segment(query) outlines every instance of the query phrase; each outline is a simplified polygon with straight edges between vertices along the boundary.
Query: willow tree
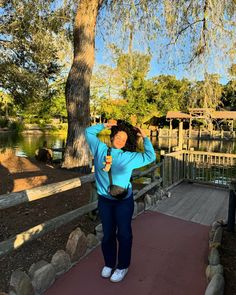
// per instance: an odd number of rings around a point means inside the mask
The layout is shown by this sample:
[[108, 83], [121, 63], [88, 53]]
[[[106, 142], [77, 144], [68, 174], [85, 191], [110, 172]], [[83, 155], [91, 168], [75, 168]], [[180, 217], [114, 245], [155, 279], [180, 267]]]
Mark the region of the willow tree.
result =
[[[120, 43], [120, 39], [116, 36], [118, 31], [124, 32], [124, 36], [128, 39], [127, 33], [132, 30], [133, 34], [132, 38], [139, 37], [139, 39], [147, 40], [151, 38], [156, 38], [158, 44], [165, 46], [168, 42], [168, 48], [175, 46], [179, 43], [183, 43], [174, 52], [175, 56], [174, 63], [182, 62], [187, 64], [191, 64], [203, 57], [209, 56], [217, 47], [221, 46], [222, 51], [232, 52], [234, 47], [228, 45], [232, 43], [233, 37], [233, 20], [235, 16], [235, 0], [172, 0], [174, 1], [165, 0], [80, 0], [77, 7], [74, 25], [74, 56], [73, 63], [68, 78], [66, 88], [66, 99], [68, 115], [68, 131], [65, 155], [63, 166], [68, 168], [88, 166], [90, 162], [88, 148], [85, 142], [84, 135], [84, 128], [90, 124], [89, 106], [90, 88], [90, 83], [94, 62], [95, 38], [97, 23], [101, 25], [101, 30], [105, 32], [104, 36], [115, 35], [115, 39]], [[179, 52], [183, 52], [182, 60], [176, 58]], [[166, 53], [166, 49], [162, 48], [162, 52]], [[142, 36], [140, 32], [145, 32]]]

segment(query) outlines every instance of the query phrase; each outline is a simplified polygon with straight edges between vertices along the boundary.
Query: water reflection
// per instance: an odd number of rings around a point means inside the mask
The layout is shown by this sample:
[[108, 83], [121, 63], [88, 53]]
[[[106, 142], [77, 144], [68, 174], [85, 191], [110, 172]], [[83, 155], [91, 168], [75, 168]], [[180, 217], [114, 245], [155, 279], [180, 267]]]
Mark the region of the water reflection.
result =
[[[0, 151], [3, 152], [7, 148], [14, 150], [16, 155], [19, 156], [24, 157], [28, 156], [31, 157], [35, 155], [35, 152], [38, 148], [43, 146], [43, 143], [46, 139], [48, 147], [53, 148], [59, 148], [63, 146], [63, 143], [65, 139], [65, 135], [60, 135], [38, 134], [20, 134], [20, 135], [13, 133], [0, 133]], [[61, 157], [61, 153], [57, 152], [54, 152], [54, 158], [56, 159]]]
[[[27, 156], [31, 157], [35, 155], [35, 150], [42, 146], [44, 141], [47, 140], [48, 147], [53, 148], [61, 148], [66, 138], [66, 135], [62, 135], [34, 134], [20, 134], [20, 135], [12, 133], [0, 133], [0, 151], [3, 152], [5, 148], [12, 148], [17, 156]], [[203, 151], [215, 152], [232, 153], [236, 154], [236, 141], [234, 140], [223, 141], [219, 140], [185, 140], [184, 144], [189, 148], [192, 147], [196, 150]], [[152, 138], [152, 142], [156, 151], [158, 156], [160, 150], [164, 150], [167, 152], [171, 152], [173, 147], [177, 146], [178, 142], [176, 138], [168, 139], [170, 138]], [[100, 139], [108, 144], [110, 141], [109, 136], [104, 136]], [[61, 152], [54, 152], [54, 159], [57, 159], [61, 157]], [[140, 149], [142, 149], [142, 144], [139, 145]]]
[[[183, 141], [183, 143], [188, 149], [193, 148], [195, 149], [193, 150], [203, 151], [214, 152], [231, 153], [236, 154], [236, 141], [234, 140], [206, 140], [190, 139]], [[178, 142], [177, 138], [158, 138], [160, 139], [153, 138], [152, 141], [155, 148], [155, 149], [162, 150], [162, 149], [166, 151], [167, 152], [171, 152], [173, 147], [177, 146]]]

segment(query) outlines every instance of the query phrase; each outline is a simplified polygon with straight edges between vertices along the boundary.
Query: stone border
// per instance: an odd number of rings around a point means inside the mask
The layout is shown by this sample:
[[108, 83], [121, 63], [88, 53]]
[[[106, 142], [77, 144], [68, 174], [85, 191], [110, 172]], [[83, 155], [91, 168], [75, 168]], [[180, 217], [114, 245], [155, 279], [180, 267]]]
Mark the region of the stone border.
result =
[[[66, 246], [66, 250], [58, 250], [53, 256], [50, 263], [46, 261], [42, 260], [32, 264], [30, 268], [27, 273], [19, 269], [15, 270], [12, 274], [10, 280], [9, 295], [40, 295], [44, 293], [55, 281], [57, 278], [66, 272], [73, 266], [90, 253], [99, 243], [98, 238], [93, 234], [88, 234], [87, 237], [85, 235], [79, 227], [70, 233]], [[9, 294], [3, 293], [0, 292], [0, 295], [7, 295]]]
[[222, 242], [223, 228], [226, 224], [226, 220], [219, 220], [212, 223], [211, 229], [209, 233], [209, 248], [208, 263], [209, 263], [206, 269], [206, 276], [208, 283], [208, 285], [205, 292], [205, 295], [223, 295], [224, 293], [224, 288], [225, 282], [223, 274], [223, 267], [220, 262], [220, 257], [218, 249], [221, 247]]
[[[90, 233], [86, 237], [82, 230], [78, 227], [70, 233], [65, 250], [58, 250], [53, 256], [50, 263], [46, 261], [42, 260], [32, 264], [27, 273], [19, 269], [13, 271], [10, 279], [9, 290], [8, 294], [0, 291], [0, 295], [41, 295], [54, 283], [57, 278], [65, 273], [73, 266], [95, 249], [101, 242], [103, 236], [102, 225], [100, 224], [95, 227], [96, 235]], [[135, 219], [139, 214], [143, 213], [147, 210], [151, 209], [151, 207], [157, 204], [159, 200], [170, 196], [171, 194], [159, 189], [152, 195], [146, 193], [144, 196], [139, 202], [135, 201], [133, 219]]]

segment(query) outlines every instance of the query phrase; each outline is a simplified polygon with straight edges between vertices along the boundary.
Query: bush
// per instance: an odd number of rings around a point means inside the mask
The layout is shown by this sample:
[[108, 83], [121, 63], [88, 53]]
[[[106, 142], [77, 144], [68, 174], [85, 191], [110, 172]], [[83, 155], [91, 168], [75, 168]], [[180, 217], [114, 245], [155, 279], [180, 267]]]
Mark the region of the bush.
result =
[[5, 118], [0, 118], [0, 128], [8, 127], [9, 120]]
[[24, 124], [21, 122], [20, 122], [15, 121], [11, 123], [9, 127], [10, 130], [13, 131], [18, 132], [16, 133], [23, 131], [24, 127]]

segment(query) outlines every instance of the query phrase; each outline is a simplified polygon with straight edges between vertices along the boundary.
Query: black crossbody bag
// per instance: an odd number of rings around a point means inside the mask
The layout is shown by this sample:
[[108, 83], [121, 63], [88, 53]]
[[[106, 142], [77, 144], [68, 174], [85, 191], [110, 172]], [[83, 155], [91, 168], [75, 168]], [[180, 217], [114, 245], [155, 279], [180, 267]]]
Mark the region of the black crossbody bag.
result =
[[[127, 196], [128, 192], [128, 190], [124, 188], [113, 184], [112, 177], [111, 167], [110, 170], [108, 172], [110, 184], [108, 190], [109, 194], [113, 197], [119, 200], [121, 200]], [[107, 154], [107, 156], [110, 156], [111, 154], [111, 149], [112, 148], [108, 147]]]

